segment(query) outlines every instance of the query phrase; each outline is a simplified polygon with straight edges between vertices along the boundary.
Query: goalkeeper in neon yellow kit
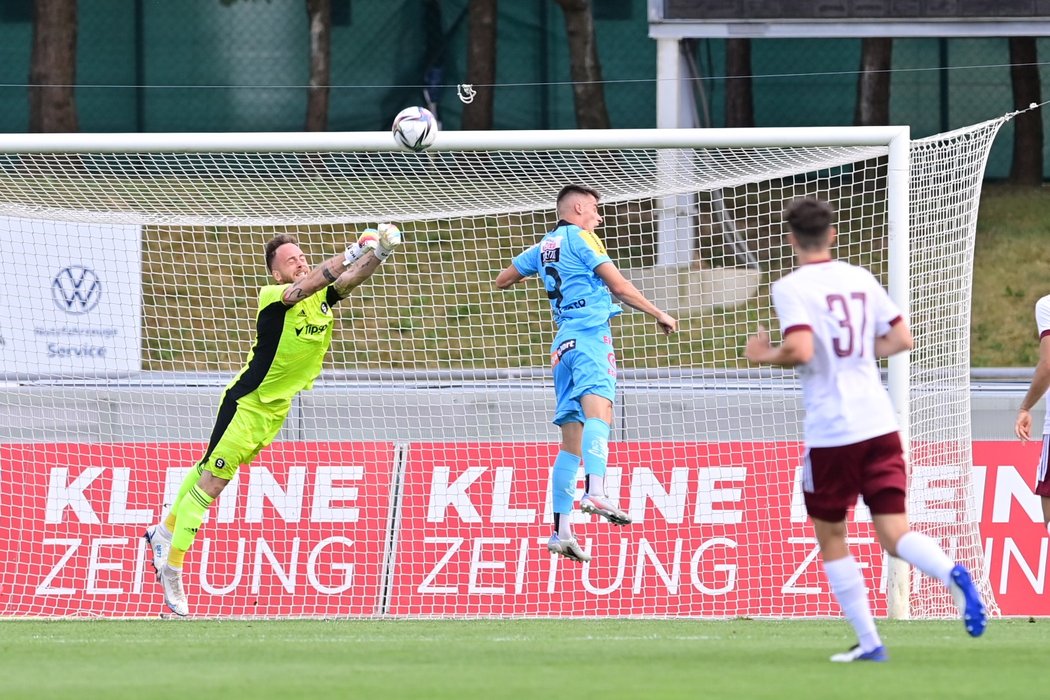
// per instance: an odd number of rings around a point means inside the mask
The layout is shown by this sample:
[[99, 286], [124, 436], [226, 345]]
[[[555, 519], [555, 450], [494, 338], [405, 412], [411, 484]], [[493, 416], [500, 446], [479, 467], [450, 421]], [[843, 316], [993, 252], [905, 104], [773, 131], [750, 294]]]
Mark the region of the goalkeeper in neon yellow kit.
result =
[[390, 253], [401, 243], [400, 231], [392, 224], [380, 224], [376, 230], [365, 231], [359, 240], [343, 252], [311, 269], [294, 236], [277, 235], [264, 246], [266, 265], [275, 282], [260, 289], [255, 342], [243, 367], [224, 390], [206, 452], [185, 478], [165, 520], [146, 529], [144, 536], [151, 548], [152, 562], [163, 589], [165, 604], [177, 615], [188, 616], [189, 608], [182, 580], [183, 559], [191, 546], [209, 506], [234, 476], [241, 464], [246, 465], [277, 436], [298, 391], [309, 389], [321, 370], [323, 359], [330, 344], [334, 319], [332, 307], [373, 274]]

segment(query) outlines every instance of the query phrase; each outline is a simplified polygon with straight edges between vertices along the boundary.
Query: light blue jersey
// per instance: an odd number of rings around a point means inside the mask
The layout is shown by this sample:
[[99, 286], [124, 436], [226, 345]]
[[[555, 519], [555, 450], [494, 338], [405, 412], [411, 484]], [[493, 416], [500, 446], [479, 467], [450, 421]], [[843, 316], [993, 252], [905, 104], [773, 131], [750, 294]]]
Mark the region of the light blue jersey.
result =
[[611, 260], [600, 240], [594, 233], [560, 220], [557, 226], [536, 245], [518, 255], [511, 262], [522, 276], [542, 275], [558, 331], [551, 345], [551, 358], [556, 398], [554, 424], [561, 425], [569, 421], [583, 423], [585, 419], [580, 400], [585, 394], [595, 394], [614, 401], [616, 390], [616, 365], [609, 320], [623, 311], [614, 301], [609, 289], [593, 269]]
[[614, 302], [607, 286], [593, 271], [596, 267], [611, 260], [598, 236], [575, 225], [559, 220], [557, 227], [546, 235], [538, 244], [524, 251], [513, 259], [512, 263], [522, 276], [538, 275], [542, 277], [551, 306], [554, 320], [559, 328], [559, 334], [604, 326], [610, 318], [623, 312]]

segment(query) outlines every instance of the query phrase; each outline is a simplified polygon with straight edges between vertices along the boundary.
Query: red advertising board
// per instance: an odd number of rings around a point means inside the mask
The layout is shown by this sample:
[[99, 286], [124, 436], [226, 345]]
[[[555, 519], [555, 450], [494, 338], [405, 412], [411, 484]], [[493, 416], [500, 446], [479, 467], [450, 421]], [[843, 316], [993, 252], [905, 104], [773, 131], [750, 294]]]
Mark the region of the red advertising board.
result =
[[[607, 488], [634, 517], [633, 525], [621, 529], [577, 511], [573, 530], [594, 561], [584, 565], [548, 554], [544, 545], [551, 531], [549, 474], [558, 445], [534, 443], [415, 443], [405, 447], [402, 461], [391, 443], [292, 442], [273, 444], [231, 484], [210, 511], [187, 561], [187, 587], [194, 616], [500, 615], [507, 616], [653, 615], [658, 616], [838, 616], [824, 579], [798, 487], [801, 446], [797, 443], [631, 443], [611, 445]], [[3, 444], [0, 456], [0, 615], [152, 616], [165, 611], [140, 535], [172, 498], [204, 444]], [[1049, 543], [1038, 500], [1031, 492], [1040, 445], [1011, 442], [974, 443], [974, 512], [980, 516], [980, 541], [995, 599], [1004, 615], [1050, 615], [1046, 584]], [[966, 480], [913, 471], [912, 519], [952, 553], [960, 531], [957, 501]], [[852, 549], [866, 573], [876, 614], [885, 614], [882, 557], [865, 510], [861, 507], [848, 523]], [[394, 464], [401, 461], [400, 480], [393, 482]]]
[[[619, 528], [578, 512], [573, 531], [594, 560], [584, 565], [548, 554], [544, 546], [551, 531], [549, 474], [558, 446], [550, 444], [437, 444], [413, 444], [408, 454], [390, 612], [394, 614], [434, 614], [579, 615], [603, 614], [689, 616], [783, 615], [830, 615], [836, 612], [819, 572], [814, 539], [805, 521], [800, 494], [794, 487], [802, 447], [796, 443], [635, 443], [610, 445], [608, 489], [635, 519], [631, 527]], [[878, 579], [882, 569], [868, 522], [851, 528], [859, 559]]]
[[[211, 508], [186, 562], [186, 583], [194, 616], [371, 615], [377, 611], [389, 519], [394, 447], [389, 443], [289, 443], [272, 444], [251, 467], [244, 468]], [[60, 615], [145, 616], [166, 611], [141, 538], [144, 528], [158, 519], [163, 502], [172, 500], [187, 469], [202, 455], [205, 444], [45, 444], [0, 446], [0, 551], [4, 583], [0, 591], [0, 615]]]
[[1041, 442], [1022, 444], [1015, 440], [1002, 442], [982, 441], [973, 443], [974, 474], [977, 493], [981, 495], [978, 505], [983, 552], [988, 569], [990, 587], [1003, 615], [1014, 616], [1019, 615], [1042, 616], [1050, 615], [1050, 596], [1046, 596], [1048, 565], [1048, 532], [1042, 521], [1040, 498], [1032, 494], [1041, 450]]

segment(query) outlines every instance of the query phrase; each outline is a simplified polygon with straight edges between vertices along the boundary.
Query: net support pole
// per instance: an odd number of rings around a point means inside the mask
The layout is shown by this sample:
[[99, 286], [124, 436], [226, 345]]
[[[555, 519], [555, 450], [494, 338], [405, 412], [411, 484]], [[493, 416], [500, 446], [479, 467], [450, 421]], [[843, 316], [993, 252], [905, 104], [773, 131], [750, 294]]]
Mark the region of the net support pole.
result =
[[[687, 74], [683, 60], [681, 42], [676, 39], [657, 40], [657, 57], [659, 78], [657, 84], [657, 127], [662, 129], [693, 128], [697, 126], [692, 116], [693, 87], [690, 81], [683, 79]], [[694, 233], [688, 213], [688, 198], [678, 194], [658, 198], [659, 217], [656, 235], [656, 265], [676, 265], [689, 263], [691, 254], [691, 238]], [[674, 154], [660, 151], [660, 177], [674, 178], [673, 169], [679, 167]]]
[[[889, 142], [887, 183], [888, 265], [889, 295], [898, 306], [906, 319], [910, 318], [910, 279], [909, 275], [910, 247], [909, 226], [910, 128], [904, 127]], [[910, 464], [910, 352], [901, 352], [888, 359], [888, 390], [897, 417], [906, 464]], [[910, 619], [910, 566], [902, 560], [884, 553], [884, 564], [888, 617], [894, 619]]]

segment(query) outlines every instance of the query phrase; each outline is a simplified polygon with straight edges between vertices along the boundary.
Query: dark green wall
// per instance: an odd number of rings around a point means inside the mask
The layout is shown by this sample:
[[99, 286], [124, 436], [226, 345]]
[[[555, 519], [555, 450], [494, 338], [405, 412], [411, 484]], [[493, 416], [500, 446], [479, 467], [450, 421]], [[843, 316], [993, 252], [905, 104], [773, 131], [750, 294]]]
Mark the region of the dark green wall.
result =
[[[77, 111], [82, 131], [276, 131], [301, 129], [304, 124], [308, 70], [308, 28], [304, 0], [79, 0]], [[456, 97], [454, 85], [466, 81], [467, 0], [333, 0], [331, 130], [385, 130], [393, 114], [405, 106], [422, 103], [426, 68], [439, 67], [437, 101], [444, 128], [458, 128], [464, 107]], [[891, 121], [910, 124], [916, 138], [994, 117], [1012, 109], [1006, 39], [903, 39], [894, 41]], [[553, 0], [501, 0], [500, 5], [495, 100], [496, 129], [572, 129], [576, 124], [562, 11]], [[843, 125], [852, 123], [860, 40], [813, 40], [755, 40], [752, 51], [757, 126]], [[612, 126], [622, 128], [655, 126], [656, 43], [649, 38], [644, 3], [628, 0], [605, 0], [595, 3], [599, 48]], [[28, 126], [27, 88], [32, 29], [30, 0], [0, 1], [0, 132], [23, 132]], [[697, 61], [705, 92], [708, 124], [724, 125], [724, 41], [706, 40], [697, 43]], [[1011, 125], [999, 136], [989, 164], [989, 176], [1002, 177], [1009, 171]], [[1050, 53], [1050, 39], [1041, 39], [1042, 55]], [[1050, 78], [1044, 81], [1044, 96], [1050, 95]]]

